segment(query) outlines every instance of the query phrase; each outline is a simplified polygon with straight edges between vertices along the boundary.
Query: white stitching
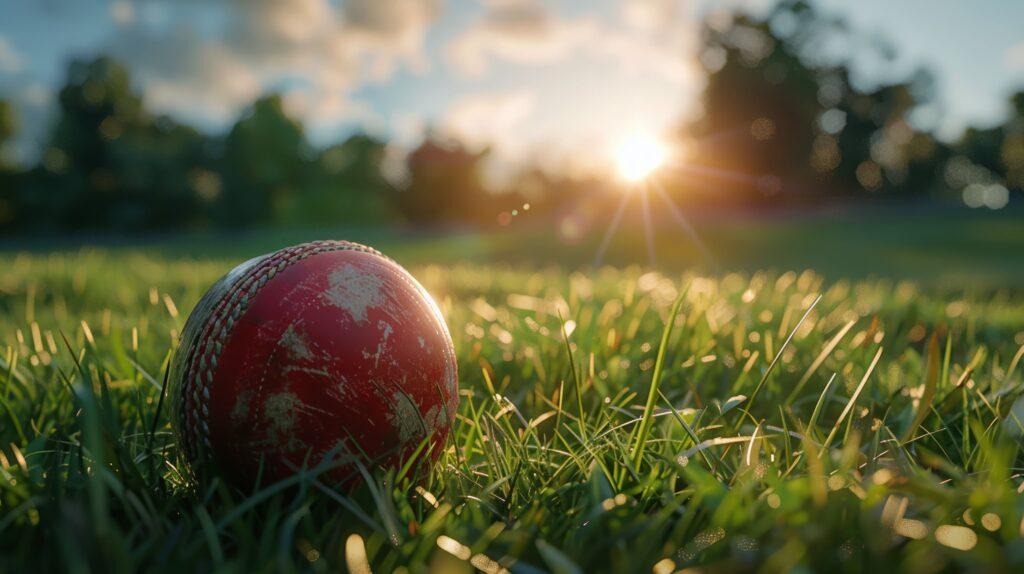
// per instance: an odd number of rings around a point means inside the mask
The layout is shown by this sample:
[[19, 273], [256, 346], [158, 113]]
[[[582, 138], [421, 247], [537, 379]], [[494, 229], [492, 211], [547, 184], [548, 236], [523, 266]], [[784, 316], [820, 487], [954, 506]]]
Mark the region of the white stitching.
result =
[[[218, 359], [225, 341], [235, 322], [261, 288], [280, 271], [292, 264], [318, 253], [337, 251], [356, 251], [373, 254], [389, 261], [394, 261], [375, 249], [362, 245], [345, 241], [319, 241], [286, 248], [274, 253], [237, 280], [222, 298], [212, 306], [213, 325], [201, 333], [194, 347], [199, 351], [186, 370], [183, 393], [186, 398], [191, 394], [192, 404], [183, 404], [183, 410], [191, 414], [191, 421], [184, 421], [186, 442], [184, 450], [192, 461], [200, 457], [195, 445], [200, 442], [210, 448], [208, 417], [209, 413], [207, 404], [203, 402], [200, 410], [199, 391], [208, 400]], [[221, 321], [226, 318], [226, 324]]]

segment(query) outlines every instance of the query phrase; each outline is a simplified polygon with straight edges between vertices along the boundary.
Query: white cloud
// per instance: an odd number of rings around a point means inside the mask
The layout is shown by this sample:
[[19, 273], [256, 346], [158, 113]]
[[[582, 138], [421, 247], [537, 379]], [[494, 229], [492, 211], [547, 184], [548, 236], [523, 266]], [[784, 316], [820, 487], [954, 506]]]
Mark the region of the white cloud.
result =
[[626, 23], [635, 28], [650, 32], [664, 31], [666, 27], [672, 27], [681, 18], [681, 8], [679, 0], [625, 0], [621, 9], [623, 19]]
[[29, 105], [42, 108], [49, 104], [53, 96], [52, 92], [43, 84], [34, 82], [24, 85], [20, 93], [20, 100]]
[[650, 75], [677, 84], [683, 84], [695, 81], [699, 78], [700, 72], [686, 41], [667, 42], [637, 34], [621, 32], [608, 32], [600, 44], [592, 47], [593, 52], [615, 62], [629, 75]]
[[349, 32], [357, 50], [366, 51], [377, 51], [394, 54], [415, 65], [422, 65], [422, 46], [427, 28], [440, 15], [442, 6], [440, 0], [349, 0], [344, 3], [342, 10], [348, 24], [345, 31]]
[[[696, 58], [699, 39], [699, 21], [691, 5], [683, 0], [628, 0], [611, 10], [592, 10], [582, 16], [563, 17], [534, 0], [491, 0], [485, 3], [485, 13], [448, 42], [446, 56], [457, 71], [470, 76], [486, 75], [492, 67], [496, 76], [499, 62], [544, 65], [555, 63], [589, 63], [606, 72], [604, 80], [589, 78], [595, 88], [606, 85], [608, 90], [595, 99], [592, 92], [582, 93], [573, 86], [561, 86], [560, 94], [572, 93], [577, 104], [549, 100], [552, 96], [543, 84], [537, 87], [537, 96], [518, 93], [473, 94], [448, 108], [441, 128], [478, 147], [485, 143], [493, 145], [497, 156], [512, 163], [528, 159], [558, 171], [589, 171], [606, 161], [607, 151], [623, 134], [642, 129], [657, 131], [680, 120], [679, 111], [687, 107], [687, 99], [696, 99], [702, 76]], [[549, 133], [537, 125], [551, 125], [552, 109], [563, 110], [569, 123]], [[573, 123], [580, 114], [605, 119], [595, 127]], [[517, 129], [521, 123], [543, 116], [546, 121], [530, 123], [534, 130]]]
[[616, 61], [628, 72], [640, 74], [649, 74], [679, 84], [695, 82], [700, 74], [696, 62], [699, 39], [699, 23], [693, 14], [687, 12], [688, 3], [677, 0], [625, 0], [621, 10], [621, 18], [626, 25], [608, 31], [603, 41], [595, 46], [596, 50]]
[[614, 62], [629, 73], [648, 74], [677, 83], [693, 80], [697, 73], [693, 60], [698, 38], [697, 21], [686, 13], [680, 0], [626, 0], [617, 15], [617, 21], [609, 22], [593, 17], [569, 19], [557, 17], [535, 0], [492, 0], [483, 17], [453, 39], [447, 47], [447, 56], [460, 72], [470, 75], [479, 75], [486, 72], [490, 60], [497, 59], [519, 63], [548, 63], [562, 59], [573, 53], [582, 54]]
[[224, 44], [206, 40], [192, 27], [182, 27], [157, 37], [124, 34], [114, 52], [115, 57], [126, 62], [142, 86], [147, 102], [158, 110], [176, 113], [189, 119], [226, 123], [232, 120], [239, 110], [257, 97], [263, 90], [263, 84], [256, 70]]
[[440, 131], [443, 135], [453, 137], [472, 149], [480, 150], [490, 148], [497, 152], [484, 163], [484, 180], [490, 187], [499, 188], [510, 182], [516, 167], [526, 159], [534, 142], [526, 136], [519, 126], [535, 112], [536, 96], [525, 89], [508, 92], [481, 92], [463, 96], [450, 105], [441, 119]]
[[122, 26], [132, 24], [135, 20], [135, 11], [133, 3], [123, 0], [118, 0], [110, 4], [109, 10], [110, 16], [114, 23]]
[[19, 55], [5, 38], [0, 35], [0, 73], [14, 74], [20, 72], [22, 68], [22, 62]]
[[51, 89], [43, 83], [30, 79], [24, 74], [6, 76], [0, 76], [0, 94], [10, 100], [14, 106], [17, 119], [17, 130], [12, 151], [15, 161], [29, 163], [35, 160], [48, 136], [53, 112], [54, 95]]
[[[164, 5], [169, 15], [157, 24], [133, 19], [118, 29], [108, 50], [127, 63], [139, 81], [149, 102], [159, 109], [193, 119], [227, 123], [244, 106], [267, 90], [285, 91], [289, 104], [307, 119], [324, 124], [348, 118], [361, 112], [349, 97], [353, 90], [368, 82], [386, 80], [402, 66], [421, 71], [427, 66], [422, 48], [426, 30], [440, 13], [440, 0], [349, 0], [341, 5], [331, 0], [224, 0], [217, 4], [190, 2]], [[210, 20], [224, 24], [211, 31]]]
[[1004, 60], [1007, 66], [1012, 69], [1024, 69], [1024, 43], [1020, 43], [1013, 46], [1006, 51]]
[[[536, 97], [529, 91], [522, 90], [511, 92], [498, 92], [470, 94], [455, 101], [448, 109], [444, 115], [441, 123], [443, 131], [471, 146], [481, 148], [503, 140], [516, 140], [506, 136], [515, 131], [517, 127], [533, 113], [536, 103]], [[511, 150], [503, 149], [506, 153]]]
[[461, 72], [471, 75], [479, 75], [485, 72], [491, 57], [519, 63], [536, 63], [557, 60], [591, 39], [597, 30], [597, 21], [591, 18], [559, 19], [550, 14], [542, 5], [533, 0], [502, 0], [490, 4], [484, 16], [452, 40], [447, 47], [447, 57]]
[[[404, 145], [414, 145], [430, 123], [476, 147], [492, 143], [500, 157], [520, 157], [532, 151], [549, 158], [553, 144], [585, 153], [595, 150], [593, 132], [611, 137], [635, 123], [650, 127], [673, 121], [691, 91], [700, 88], [692, 62], [698, 35], [694, 11], [687, 0], [623, 0], [619, 3], [561, 12], [541, 0], [483, 0], [483, 15], [444, 38], [444, 56], [455, 72], [471, 75], [502, 71], [501, 63], [541, 65], [562, 61], [582, 62], [579, 86], [528, 78], [528, 91], [467, 93], [461, 82], [439, 75], [418, 85], [428, 85], [428, 97], [398, 111], [389, 104], [358, 100], [353, 94], [368, 83], [386, 82], [401, 71], [426, 72], [431, 65], [426, 53], [426, 34], [441, 15], [443, 0], [111, 0], [109, 13], [98, 14], [107, 21], [109, 36], [105, 44], [90, 47], [86, 53], [108, 53], [125, 62], [152, 108], [207, 127], [227, 127], [253, 99], [268, 91], [284, 92], [286, 109], [302, 118], [317, 142], [333, 141], [355, 122], [370, 130], [375, 126]], [[437, 94], [453, 98], [437, 110]], [[6, 44], [0, 39], [0, 71]]]

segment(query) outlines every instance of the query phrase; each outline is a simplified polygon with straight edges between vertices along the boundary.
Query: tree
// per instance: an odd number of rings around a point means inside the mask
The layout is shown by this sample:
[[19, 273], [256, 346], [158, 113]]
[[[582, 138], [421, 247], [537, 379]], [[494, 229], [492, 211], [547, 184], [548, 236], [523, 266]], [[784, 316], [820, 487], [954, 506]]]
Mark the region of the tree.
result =
[[287, 222], [310, 224], [335, 224], [341, 222], [362, 223], [378, 221], [394, 216], [394, 188], [384, 176], [384, 165], [386, 154], [385, 142], [358, 132], [340, 143], [330, 146], [319, 153], [310, 167], [309, 188], [299, 195], [295, 195], [289, 203], [284, 217]]
[[145, 122], [141, 97], [132, 90], [128, 70], [110, 58], [99, 58], [91, 61], [76, 60], [69, 65], [67, 82], [58, 95], [59, 114], [49, 148], [44, 151], [44, 162], [54, 177], [43, 197], [35, 198], [33, 212], [48, 213], [59, 220], [54, 224], [76, 228], [89, 227], [114, 228], [132, 218], [129, 205], [133, 203], [132, 193], [125, 188], [116, 165], [118, 141], [127, 133], [138, 131]]
[[285, 208], [285, 204], [304, 189], [307, 182], [305, 177], [311, 153], [308, 149], [301, 124], [286, 114], [280, 95], [272, 94], [256, 100], [233, 127], [225, 140], [222, 165], [224, 189], [217, 212], [219, 221], [230, 226], [240, 226], [272, 222]]
[[957, 143], [957, 149], [959, 153], [975, 164], [983, 167], [994, 173], [1002, 172], [1003, 168], [1001, 154], [1005, 140], [1004, 125], [985, 128], [967, 127]]
[[1024, 190], [1024, 91], [1018, 91], [1010, 97], [1010, 104], [1011, 110], [1010, 117], [1003, 128], [1003, 140], [1000, 153], [1002, 166], [1005, 170], [1007, 184], [1017, 189]]
[[0, 99], [0, 169], [8, 166], [3, 162], [6, 158], [4, 154], [6, 147], [13, 138], [16, 132], [16, 122], [13, 107], [10, 102], [4, 99]]
[[487, 212], [488, 194], [482, 182], [482, 163], [488, 154], [487, 150], [476, 152], [469, 150], [457, 141], [445, 140], [429, 134], [417, 149], [410, 153], [407, 159], [408, 181], [406, 187], [398, 194], [399, 208], [411, 222], [432, 224], [479, 221], [487, 220], [493, 214]]
[[6, 100], [0, 98], [0, 229], [8, 228], [14, 221], [17, 215], [13, 167], [7, 156], [9, 144], [16, 132], [16, 124], [12, 105]]
[[123, 185], [131, 191], [132, 202], [130, 208], [142, 214], [140, 228], [193, 226], [203, 222], [206, 213], [220, 193], [219, 177], [214, 172], [214, 164], [208, 138], [194, 129], [180, 124], [167, 117], [162, 116], [149, 123], [143, 129], [126, 132], [116, 148], [116, 170]]
[[803, 0], [783, 0], [763, 17], [740, 13], [724, 24], [715, 20], [704, 25], [702, 61], [708, 73], [700, 119], [690, 128], [697, 141], [696, 159], [703, 174], [711, 174], [717, 187], [728, 186], [747, 199], [764, 196], [815, 198], [848, 194], [864, 190], [924, 194], [935, 186], [938, 175], [937, 165], [948, 151], [930, 134], [916, 131], [909, 120], [912, 110], [929, 99], [935, 87], [930, 75], [919, 71], [906, 80], [860, 90], [853, 85], [848, 64], [838, 57], [824, 57], [835, 44], [853, 45], [854, 36], [842, 20], [825, 17]]
[[111, 58], [102, 57], [89, 61], [73, 61], [69, 67], [67, 80], [58, 97], [58, 117], [48, 146], [42, 153], [42, 165], [26, 175], [18, 190], [23, 215], [22, 224], [37, 230], [48, 228], [71, 229], [89, 228], [110, 231], [150, 230], [156, 227], [177, 227], [196, 222], [202, 199], [189, 182], [189, 176], [205, 164], [205, 138], [193, 129], [181, 126], [168, 118], [155, 118], [145, 111], [141, 96], [133, 90], [128, 70]]
[[[740, 13], [725, 28], [707, 25], [703, 29], [704, 60], [708, 73], [707, 84], [703, 94], [702, 117], [694, 127], [694, 134], [700, 141], [700, 161], [705, 166], [725, 173], [756, 178], [768, 175], [783, 176], [789, 179], [805, 170], [813, 146], [816, 120], [822, 109], [817, 99], [820, 86], [814, 70], [807, 66], [801, 58], [800, 49], [822, 24], [803, 3], [781, 3], [766, 20]], [[782, 37], [771, 28], [771, 20], [784, 13], [816, 26], [806, 26], [791, 38]], [[753, 191], [748, 185], [744, 191]]]
[[862, 91], [850, 87], [847, 71], [843, 70], [844, 95], [834, 108], [844, 119], [845, 126], [835, 135], [839, 157], [832, 180], [845, 189], [906, 196], [932, 194], [941, 184], [940, 179], [942, 166], [949, 155], [948, 147], [932, 134], [915, 130], [910, 123], [910, 115], [916, 107], [929, 101], [934, 90], [934, 80], [930, 73], [919, 71], [905, 81], [879, 85], [872, 90]]

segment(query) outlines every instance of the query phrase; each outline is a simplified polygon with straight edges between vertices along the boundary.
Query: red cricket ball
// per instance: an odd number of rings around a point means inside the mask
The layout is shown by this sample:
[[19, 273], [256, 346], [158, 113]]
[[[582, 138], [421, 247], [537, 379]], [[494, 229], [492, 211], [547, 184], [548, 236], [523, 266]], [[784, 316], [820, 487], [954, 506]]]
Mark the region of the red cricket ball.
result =
[[410, 455], [427, 438], [435, 459], [448, 433], [458, 405], [456, 362], [452, 340], [438, 308], [424, 288], [403, 267], [369, 247], [342, 241], [319, 241], [291, 247], [249, 260], [226, 274], [202, 297], [186, 323], [172, 363], [169, 392], [174, 404], [173, 422], [180, 445], [191, 465], [210, 460], [235, 484], [251, 485], [262, 468], [265, 479], [279, 479], [319, 464], [328, 456], [342, 465], [329, 473], [334, 479], [352, 476], [356, 457], [369, 467], [395, 462]]

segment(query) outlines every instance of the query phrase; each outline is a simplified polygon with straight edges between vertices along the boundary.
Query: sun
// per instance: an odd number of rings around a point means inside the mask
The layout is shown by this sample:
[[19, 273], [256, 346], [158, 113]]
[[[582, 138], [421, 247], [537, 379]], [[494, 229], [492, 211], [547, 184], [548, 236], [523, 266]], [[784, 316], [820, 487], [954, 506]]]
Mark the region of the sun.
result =
[[638, 182], [646, 178], [661, 166], [667, 158], [668, 152], [664, 144], [648, 134], [634, 133], [624, 140], [621, 145], [617, 148], [615, 158], [619, 175], [629, 182]]

